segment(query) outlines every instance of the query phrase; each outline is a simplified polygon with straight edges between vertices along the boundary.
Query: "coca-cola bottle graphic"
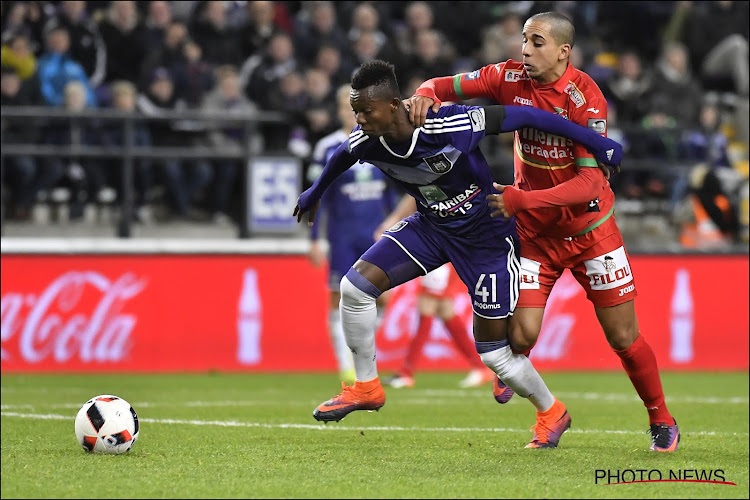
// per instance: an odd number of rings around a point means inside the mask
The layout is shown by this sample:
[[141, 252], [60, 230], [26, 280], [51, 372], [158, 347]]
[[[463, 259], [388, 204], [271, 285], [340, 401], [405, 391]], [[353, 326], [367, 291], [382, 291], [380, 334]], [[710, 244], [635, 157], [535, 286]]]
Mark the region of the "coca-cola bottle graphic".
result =
[[670, 330], [671, 334], [670, 353], [671, 360], [676, 363], [686, 363], [692, 361], [694, 355], [693, 344], [693, 331], [694, 327], [693, 304], [689, 273], [685, 268], [681, 268], [676, 271], [673, 293], [671, 303], [671, 313]]
[[255, 269], [246, 269], [244, 273], [243, 284], [238, 303], [237, 332], [238, 337], [237, 360], [242, 364], [255, 364], [261, 361], [261, 348], [262, 318], [261, 316], [262, 305], [258, 287], [257, 273]]

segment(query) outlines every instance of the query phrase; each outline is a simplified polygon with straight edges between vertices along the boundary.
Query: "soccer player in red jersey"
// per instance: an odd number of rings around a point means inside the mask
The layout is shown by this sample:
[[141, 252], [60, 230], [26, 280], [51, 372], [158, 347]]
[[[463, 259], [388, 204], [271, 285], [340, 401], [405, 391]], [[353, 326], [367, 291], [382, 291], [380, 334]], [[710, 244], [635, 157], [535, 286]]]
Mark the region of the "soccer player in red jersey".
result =
[[[655, 355], [639, 329], [634, 306], [636, 288], [626, 249], [614, 216], [614, 195], [609, 184], [609, 170], [600, 166], [585, 148], [566, 139], [527, 128], [514, 132], [514, 186], [493, 185], [500, 194], [487, 195], [494, 216], [515, 217], [521, 244], [522, 281], [519, 301], [511, 321], [510, 340], [515, 352], [529, 353], [540, 333], [546, 302], [554, 284], [565, 269], [569, 269], [585, 290], [610, 345], [617, 355], [648, 412], [650, 422], [651, 450], [671, 452], [677, 449], [680, 437], [678, 426], [666, 406]], [[410, 100], [410, 118], [417, 127], [422, 125], [428, 109], [438, 110], [442, 100], [451, 101], [481, 97], [491, 98], [500, 104], [527, 105], [550, 111], [607, 136], [607, 102], [591, 77], [569, 64], [569, 55], [574, 44], [575, 30], [569, 19], [559, 13], [545, 12], [529, 17], [523, 28], [523, 62], [511, 60], [487, 66], [473, 72], [431, 79], [420, 86]], [[497, 401], [506, 400], [509, 389], [500, 381], [494, 381], [494, 391]]]

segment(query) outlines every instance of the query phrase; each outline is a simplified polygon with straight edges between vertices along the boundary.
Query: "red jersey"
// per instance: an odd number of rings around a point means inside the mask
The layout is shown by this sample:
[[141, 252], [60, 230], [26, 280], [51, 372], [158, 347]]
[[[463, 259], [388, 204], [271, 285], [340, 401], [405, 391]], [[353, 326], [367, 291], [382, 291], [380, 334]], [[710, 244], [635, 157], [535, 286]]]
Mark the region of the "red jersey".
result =
[[[470, 73], [434, 79], [420, 87], [416, 94], [427, 95], [431, 92], [421, 92], [422, 88], [434, 87], [435, 95], [441, 100], [452, 100], [482, 97], [490, 98], [503, 105], [526, 105], [552, 112], [606, 136], [607, 104], [600, 90], [591, 77], [569, 64], [561, 79], [541, 86], [529, 78], [521, 62], [509, 60], [503, 63], [489, 65]], [[582, 146], [566, 138], [527, 128], [514, 132], [514, 153], [515, 187], [523, 191], [535, 191], [549, 189], [578, 177], [580, 168], [598, 168], [595, 158]], [[554, 237], [568, 237], [587, 232], [600, 224], [612, 214], [614, 209], [614, 195], [608, 182], [599, 171], [593, 177], [586, 171], [586, 177], [596, 180], [584, 194], [590, 198], [580, 199], [577, 203], [564, 206], [565, 202], [546, 197], [544, 205], [516, 213], [518, 223], [528, 231]], [[579, 194], [582, 179], [578, 179], [577, 188]]]

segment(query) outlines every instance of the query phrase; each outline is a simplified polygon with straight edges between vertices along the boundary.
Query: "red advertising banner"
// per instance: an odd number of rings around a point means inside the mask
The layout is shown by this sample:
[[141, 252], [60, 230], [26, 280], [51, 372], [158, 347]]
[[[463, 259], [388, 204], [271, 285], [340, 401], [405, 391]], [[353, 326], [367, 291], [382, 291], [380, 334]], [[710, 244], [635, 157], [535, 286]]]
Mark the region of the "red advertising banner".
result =
[[[312, 267], [305, 256], [235, 255], [157, 255], [3, 255], [2, 260], [2, 372], [84, 372], [107, 371], [151, 372], [252, 371], [336, 371], [336, 364], [326, 327], [328, 303], [325, 270]], [[748, 370], [748, 256], [630, 256], [638, 293], [636, 304], [640, 329], [653, 348], [662, 370]], [[610, 349], [583, 290], [567, 271], [556, 285], [549, 300], [539, 340], [530, 357], [541, 370], [621, 370], [619, 359]], [[376, 338], [380, 371], [397, 369], [416, 330], [415, 281], [392, 290], [390, 301]], [[470, 367], [454, 348], [443, 326], [437, 320], [423, 351], [421, 370], [464, 370]], [[466, 293], [455, 297], [455, 306], [470, 331], [472, 310]]]

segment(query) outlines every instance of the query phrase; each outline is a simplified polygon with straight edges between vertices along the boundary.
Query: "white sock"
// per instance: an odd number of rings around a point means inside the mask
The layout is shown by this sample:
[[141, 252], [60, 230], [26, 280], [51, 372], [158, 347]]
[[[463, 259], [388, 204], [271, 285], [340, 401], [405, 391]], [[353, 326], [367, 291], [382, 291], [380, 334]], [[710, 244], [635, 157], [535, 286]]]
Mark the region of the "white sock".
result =
[[342, 373], [351, 370], [353, 366], [352, 354], [346, 342], [341, 322], [341, 314], [339, 309], [333, 309], [329, 311], [329, 333], [336, 358], [339, 372]]
[[506, 346], [484, 353], [480, 353], [480, 357], [485, 365], [495, 372], [501, 380], [521, 397], [529, 399], [540, 413], [551, 408], [554, 403], [554, 398], [539, 374], [525, 355], [513, 353], [510, 346]]
[[376, 310], [375, 297], [359, 289], [345, 276], [341, 281], [341, 300], [340, 304], [341, 322], [347, 344], [352, 354], [357, 381], [369, 381], [378, 377], [376, 362], [375, 335], [376, 320], [377, 314]]

